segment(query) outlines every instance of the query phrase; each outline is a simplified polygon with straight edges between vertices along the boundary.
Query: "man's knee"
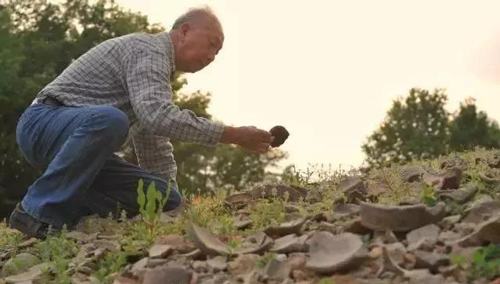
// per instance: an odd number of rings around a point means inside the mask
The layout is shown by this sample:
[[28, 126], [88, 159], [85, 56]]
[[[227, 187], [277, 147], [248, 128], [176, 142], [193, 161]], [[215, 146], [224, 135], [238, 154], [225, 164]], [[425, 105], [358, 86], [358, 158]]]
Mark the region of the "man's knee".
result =
[[116, 108], [109, 106], [99, 106], [94, 108], [100, 120], [100, 124], [102, 125], [102, 130], [111, 138], [117, 139], [118, 142], [123, 142], [127, 135], [129, 130], [130, 123], [128, 118], [126, 114], [122, 111]]

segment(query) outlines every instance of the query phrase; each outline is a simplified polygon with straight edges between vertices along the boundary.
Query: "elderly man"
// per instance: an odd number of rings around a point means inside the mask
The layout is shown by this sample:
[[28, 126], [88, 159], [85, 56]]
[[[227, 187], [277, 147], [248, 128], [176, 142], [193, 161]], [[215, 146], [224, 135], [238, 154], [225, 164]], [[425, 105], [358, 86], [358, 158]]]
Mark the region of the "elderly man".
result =
[[[235, 144], [250, 150], [264, 152], [268, 150], [273, 139], [269, 132], [252, 127], [229, 127], [198, 117], [191, 110], [181, 110], [173, 104], [170, 83], [176, 70], [186, 72], [197, 72], [211, 63], [222, 47], [224, 39], [222, 28], [216, 16], [207, 8], [191, 9], [175, 21], [171, 31], [157, 34], [132, 34], [108, 40], [91, 49], [76, 60], [61, 74], [38, 94], [33, 103], [22, 115], [17, 125], [17, 142], [26, 159], [43, 174], [29, 187], [27, 194], [11, 214], [9, 225], [30, 236], [44, 239], [51, 230], [59, 231], [65, 223], [70, 228], [83, 216], [91, 214], [106, 215], [117, 210], [118, 205], [132, 215], [138, 214], [137, 193], [138, 180], [143, 179], [146, 186], [152, 181], [163, 194], [170, 186], [171, 192], [163, 210], [173, 210], [181, 204], [181, 198], [175, 181], [176, 167], [169, 138], [215, 146], [219, 143]], [[130, 135], [133, 141], [140, 167], [127, 162], [114, 154]]]

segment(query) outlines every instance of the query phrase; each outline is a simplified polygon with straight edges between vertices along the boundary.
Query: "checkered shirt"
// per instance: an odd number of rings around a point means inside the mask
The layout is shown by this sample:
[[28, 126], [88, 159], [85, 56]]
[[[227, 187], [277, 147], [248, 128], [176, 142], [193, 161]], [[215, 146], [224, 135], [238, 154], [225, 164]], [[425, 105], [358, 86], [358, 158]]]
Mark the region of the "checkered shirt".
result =
[[36, 100], [50, 96], [60, 100], [64, 105], [77, 107], [93, 105], [106, 105], [118, 108], [128, 115], [131, 125], [128, 138], [132, 138], [140, 167], [144, 169], [168, 178], [175, 178], [177, 170], [170, 138], [213, 146], [217, 144], [223, 132], [224, 125], [197, 116], [188, 109], [180, 110], [172, 101], [171, 81], [175, 72], [174, 49], [170, 36], [167, 32], [156, 34], [137, 33], [111, 39], [96, 46], [71, 63], [56, 79], [49, 84], [37, 95]]

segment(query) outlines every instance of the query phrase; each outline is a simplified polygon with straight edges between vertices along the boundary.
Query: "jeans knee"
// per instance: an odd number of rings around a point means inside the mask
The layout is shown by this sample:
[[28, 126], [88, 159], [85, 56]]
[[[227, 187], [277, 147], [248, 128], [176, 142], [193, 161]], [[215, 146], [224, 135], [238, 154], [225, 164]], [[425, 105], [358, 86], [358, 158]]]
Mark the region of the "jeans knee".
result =
[[169, 196], [167, 201], [164, 206], [163, 211], [168, 211], [176, 209], [182, 204], [182, 197], [178, 190], [174, 189], [172, 189]]
[[106, 106], [100, 106], [98, 112], [105, 130], [111, 137], [118, 139], [122, 144], [128, 133], [130, 124], [128, 117], [124, 112], [114, 107]]

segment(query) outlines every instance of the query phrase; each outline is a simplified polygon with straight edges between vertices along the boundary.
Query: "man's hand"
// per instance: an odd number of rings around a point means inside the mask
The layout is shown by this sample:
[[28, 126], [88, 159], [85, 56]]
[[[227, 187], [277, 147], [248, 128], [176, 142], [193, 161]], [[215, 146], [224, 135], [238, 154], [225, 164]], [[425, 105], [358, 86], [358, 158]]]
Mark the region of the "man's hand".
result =
[[270, 132], [263, 130], [257, 128], [252, 126], [236, 127], [231, 127], [227, 126], [229, 127], [225, 127], [224, 131], [220, 140], [220, 142], [230, 144], [236, 144], [246, 149], [257, 152], [263, 153], [269, 150], [271, 144], [273, 139]]

